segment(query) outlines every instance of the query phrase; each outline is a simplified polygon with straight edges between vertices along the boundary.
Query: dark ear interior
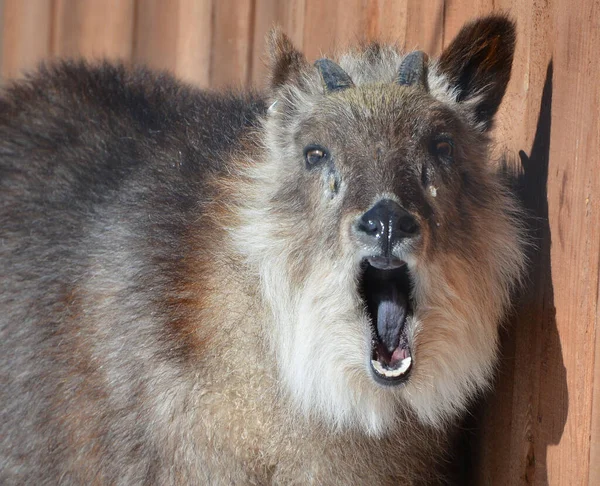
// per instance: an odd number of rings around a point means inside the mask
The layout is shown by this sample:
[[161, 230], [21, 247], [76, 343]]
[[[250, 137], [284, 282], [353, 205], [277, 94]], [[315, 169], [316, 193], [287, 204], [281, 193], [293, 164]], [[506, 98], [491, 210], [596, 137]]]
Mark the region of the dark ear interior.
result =
[[515, 24], [504, 16], [489, 16], [465, 25], [440, 58], [440, 68], [458, 92], [458, 101], [472, 101], [474, 105], [473, 109], [476, 120], [486, 130], [490, 128], [495, 114], [504, 95], [510, 76], [515, 45]]
[[300, 73], [307, 68], [308, 64], [303, 54], [295, 48], [290, 39], [278, 28], [274, 28], [269, 33], [267, 37], [267, 42], [269, 58], [270, 75], [269, 79], [271, 88], [275, 89], [285, 83], [289, 82], [297, 84], [300, 83]]

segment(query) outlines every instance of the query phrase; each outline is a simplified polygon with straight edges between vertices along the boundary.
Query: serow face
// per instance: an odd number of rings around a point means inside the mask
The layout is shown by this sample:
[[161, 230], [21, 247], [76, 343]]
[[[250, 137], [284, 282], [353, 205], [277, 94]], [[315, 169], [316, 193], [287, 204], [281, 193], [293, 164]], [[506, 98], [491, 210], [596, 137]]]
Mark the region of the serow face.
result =
[[509, 303], [511, 289], [523, 270], [522, 232], [517, 207], [488, 160], [488, 133], [509, 79], [514, 45], [514, 26], [502, 17], [492, 17], [467, 25], [438, 60], [429, 60], [421, 51], [402, 55], [393, 48], [371, 45], [341, 57], [337, 63], [323, 58], [310, 66], [282, 35], [276, 33], [271, 41], [273, 101], [265, 122], [269, 160], [268, 218], [274, 222], [268, 231], [279, 266], [264, 271], [264, 281], [280, 288], [267, 296], [283, 324], [274, 338], [282, 372], [293, 394], [308, 412], [318, 412], [337, 425], [358, 423], [377, 433], [394, 422], [394, 412], [400, 404], [408, 404], [424, 422], [436, 424], [462, 410], [472, 395], [488, 383], [496, 355], [497, 327]]

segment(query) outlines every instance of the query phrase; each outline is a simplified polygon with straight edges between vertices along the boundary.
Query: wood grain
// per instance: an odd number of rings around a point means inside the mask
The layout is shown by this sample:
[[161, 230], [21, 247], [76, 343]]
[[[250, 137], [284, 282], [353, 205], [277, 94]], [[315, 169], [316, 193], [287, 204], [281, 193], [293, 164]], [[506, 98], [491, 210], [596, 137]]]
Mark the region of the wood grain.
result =
[[177, 41], [179, 25], [179, 1], [165, 2], [161, 0], [146, 0], [136, 8], [135, 31], [133, 40], [132, 53], [133, 60], [137, 63], [142, 63], [158, 69], [167, 69], [174, 72], [176, 68], [176, 61]]
[[253, 44], [255, 0], [218, 0], [214, 5], [213, 42], [211, 56], [210, 84], [214, 87], [240, 87], [250, 83], [252, 69], [252, 55], [251, 48]]
[[129, 60], [131, 56], [134, 24], [134, 0], [53, 0], [53, 20], [51, 46], [52, 52], [55, 56], [62, 57], [83, 56], [94, 59], [104, 58]]
[[440, 54], [444, 37], [444, 26], [445, 3], [443, 0], [425, 0], [419, 1], [415, 0], [408, 2], [406, 26], [405, 47], [407, 50], [420, 49], [425, 51], [432, 55]]
[[203, 87], [208, 87], [210, 83], [210, 66], [213, 30], [212, 26], [213, 2], [209, 0], [175, 0], [167, 2], [159, 0], [138, 1], [133, 46], [133, 61], [157, 68], [170, 70], [183, 79]]
[[277, 25], [281, 26], [288, 33], [288, 29], [283, 24], [281, 3], [276, 0], [256, 0], [255, 7], [254, 25], [253, 26], [254, 33], [252, 41], [252, 49], [251, 54], [252, 58], [251, 65], [250, 81], [253, 86], [261, 86], [266, 76], [268, 60], [266, 56], [266, 36], [270, 29]]
[[522, 171], [519, 189], [531, 220], [531, 270], [527, 285], [515, 305], [514, 314], [502, 335], [503, 352], [495, 389], [476, 409], [465, 451], [465, 484], [496, 485], [599, 485], [600, 481], [600, 311], [598, 303], [600, 254], [600, 128], [598, 118], [600, 111], [600, 0], [467, 0], [86, 0], [0, 0], [3, 7], [1, 18], [0, 76], [12, 78], [44, 58], [55, 56], [74, 56], [122, 58], [173, 71], [177, 76], [203, 87], [262, 85], [266, 74], [264, 36], [273, 25], [280, 25], [311, 61], [360, 40], [379, 38], [412, 49], [419, 47], [435, 55], [448, 45], [464, 23], [477, 16], [502, 11], [517, 20], [518, 39], [511, 83], [497, 118], [495, 155], [506, 153], [514, 166]]
[[2, 76], [6, 78], [18, 76], [25, 70], [34, 68], [37, 63], [51, 55], [52, 3], [38, 0], [5, 0], [4, 5], [2, 23], [2, 62], [1, 66]]
[[[2, 49], [4, 38], [4, 34], [1, 28], [0, 29], [0, 81], [2, 78], [2, 68], [3, 48]], [[4, 0], [0, 0], [0, 27], [3, 26], [4, 4]]]
[[406, 46], [406, 38], [409, 2], [405, 2], [392, 0], [380, 0], [374, 4], [372, 8], [373, 16], [371, 27], [373, 31], [371, 35], [389, 43], [396, 44], [402, 47]]

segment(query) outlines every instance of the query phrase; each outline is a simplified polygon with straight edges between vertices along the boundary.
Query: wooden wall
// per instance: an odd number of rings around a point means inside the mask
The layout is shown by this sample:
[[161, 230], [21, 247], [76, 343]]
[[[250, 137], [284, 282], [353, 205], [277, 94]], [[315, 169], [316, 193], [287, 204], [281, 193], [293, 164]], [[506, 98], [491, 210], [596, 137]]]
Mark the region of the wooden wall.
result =
[[184, 79], [204, 87], [261, 84], [264, 77], [264, 34], [277, 22], [311, 58], [359, 39], [379, 37], [412, 48], [419, 46], [433, 54], [440, 52], [467, 19], [493, 11], [505, 11], [518, 21], [518, 45], [512, 80], [501, 112], [496, 136], [499, 144], [523, 166], [523, 198], [532, 215], [532, 233], [536, 238], [530, 281], [503, 336], [503, 355], [496, 390], [481, 406], [470, 426], [467, 463], [470, 483], [485, 485], [600, 485], [600, 334], [599, 330], [600, 180], [600, 55], [600, 0], [589, 0], [269, 0], [0, 0], [1, 43], [0, 73], [6, 80], [33, 66], [40, 59], [59, 56], [77, 56], [121, 58], [171, 70]]

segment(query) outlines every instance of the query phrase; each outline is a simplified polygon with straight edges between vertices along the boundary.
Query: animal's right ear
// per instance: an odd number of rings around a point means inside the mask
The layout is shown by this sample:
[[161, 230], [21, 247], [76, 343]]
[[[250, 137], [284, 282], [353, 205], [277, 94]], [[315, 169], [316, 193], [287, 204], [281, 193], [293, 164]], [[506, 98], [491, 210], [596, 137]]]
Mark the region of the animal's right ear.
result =
[[269, 86], [274, 90], [284, 84], [289, 83], [299, 86], [302, 84], [301, 74], [310, 67], [303, 54], [295, 48], [291, 40], [277, 27], [270, 31], [267, 37], [267, 42], [269, 58]]

